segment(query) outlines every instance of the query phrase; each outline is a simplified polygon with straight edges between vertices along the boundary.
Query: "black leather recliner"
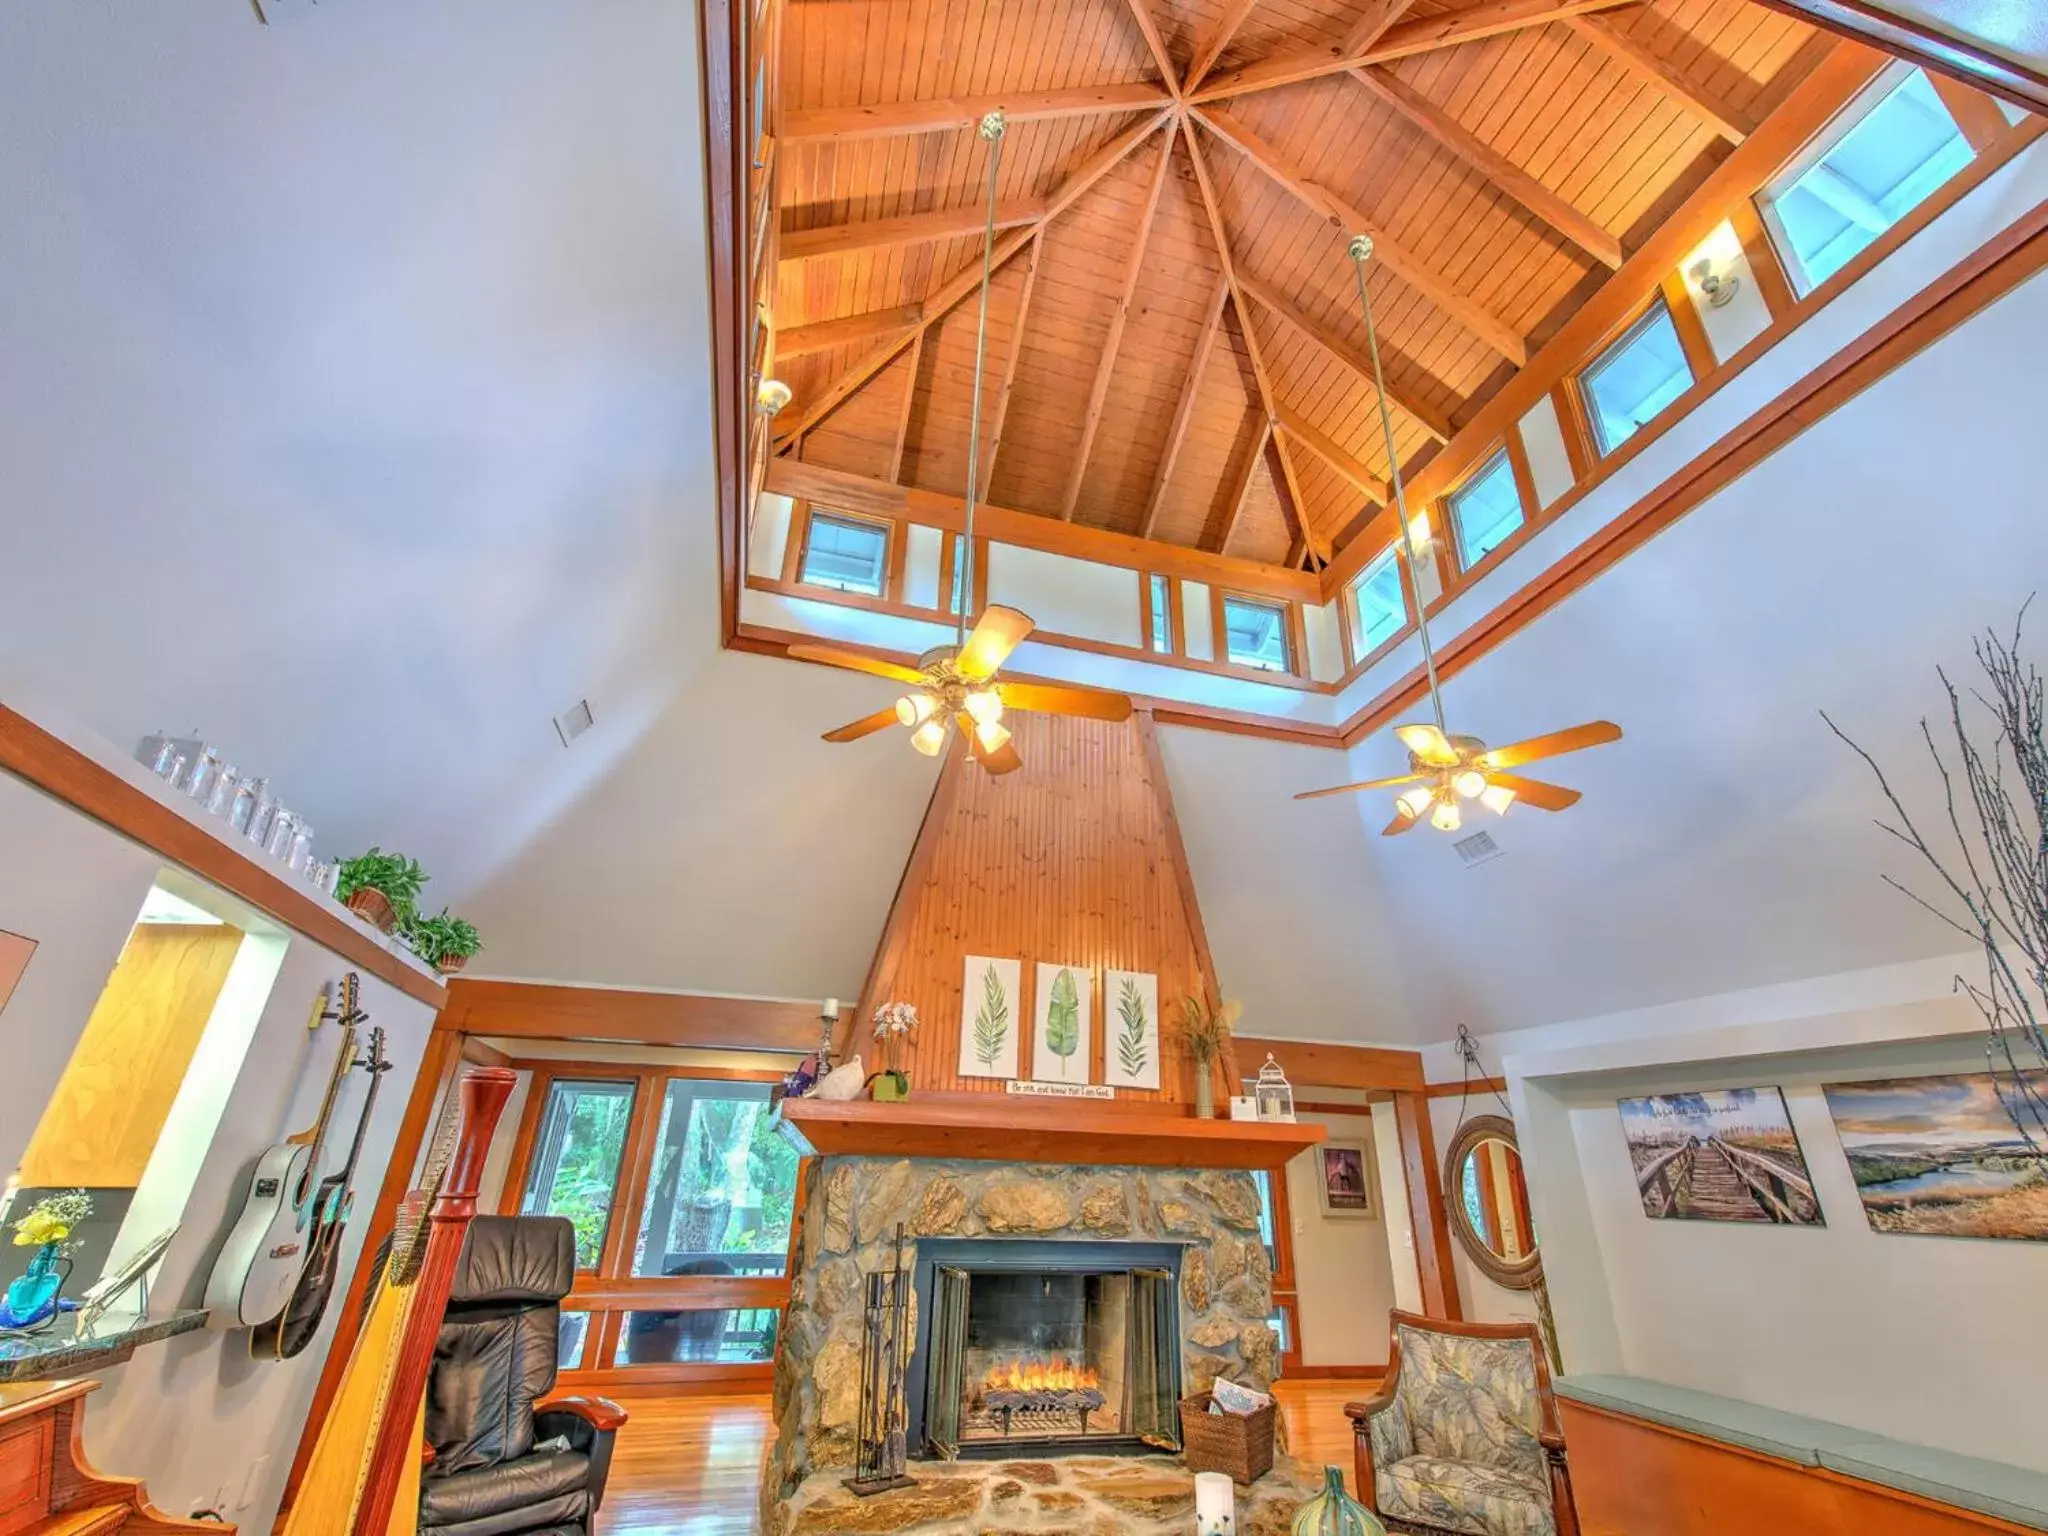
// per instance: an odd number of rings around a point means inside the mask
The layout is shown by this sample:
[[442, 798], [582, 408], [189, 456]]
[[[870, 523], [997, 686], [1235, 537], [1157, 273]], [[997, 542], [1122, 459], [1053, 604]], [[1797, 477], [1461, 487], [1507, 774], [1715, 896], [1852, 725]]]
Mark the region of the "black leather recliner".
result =
[[421, 1484], [419, 1528], [446, 1536], [588, 1536], [606, 1484], [615, 1433], [627, 1415], [616, 1405], [602, 1398], [546, 1398], [557, 1380], [559, 1304], [574, 1284], [575, 1248], [572, 1224], [563, 1218], [477, 1216], [471, 1224], [444, 1316], [427, 1390], [425, 1432], [429, 1458]]

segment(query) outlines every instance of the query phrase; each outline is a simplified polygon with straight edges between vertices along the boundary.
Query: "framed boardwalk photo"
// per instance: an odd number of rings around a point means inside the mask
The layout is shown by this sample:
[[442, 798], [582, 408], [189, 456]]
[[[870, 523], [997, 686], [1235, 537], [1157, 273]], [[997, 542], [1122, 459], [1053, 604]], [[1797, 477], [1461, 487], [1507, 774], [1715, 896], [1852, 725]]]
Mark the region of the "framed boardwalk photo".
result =
[[1644, 1211], [1651, 1218], [1808, 1226], [1825, 1225], [1797, 1137], [1778, 1087], [1764, 1087], [1652, 1096], [1619, 1101], [1620, 1115]]
[[[1997, 1082], [1988, 1072], [1826, 1085], [1822, 1089], [1872, 1231], [2018, 1241], [2048, 1241], [2048, 1165], [2022, 1135], [2004, 1095], [2024, 1091], [2016, 1081]], [[2048, 1073], [2029, 1073], [2027, 1087], [2035, 1096], [2048, 1091]]]

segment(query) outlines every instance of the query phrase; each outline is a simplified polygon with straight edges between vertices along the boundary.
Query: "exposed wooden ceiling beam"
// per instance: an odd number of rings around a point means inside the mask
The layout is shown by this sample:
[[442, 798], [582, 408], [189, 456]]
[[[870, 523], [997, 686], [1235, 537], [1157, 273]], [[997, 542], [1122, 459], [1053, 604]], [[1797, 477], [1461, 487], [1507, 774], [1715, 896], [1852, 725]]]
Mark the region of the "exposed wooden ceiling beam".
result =
[[975, 128], [987, 113], [1000, 107], [1010, 122], [1144, 110], [1171, 104], [1172, 94], [1156, 84], [1139, 83], [913, 101], [871, 106], [799, 109], [785, 112], [781, 142], [889, 136]]
[[1128, 316], [1134, 300], [1150, 232], [1167, 178], [1179, 124], [1170, 120], [1163, 137], [1161, 152], [1126, 260], [1121, 289], [1097, 366], [1083, 420], [1081, 437], [1070, 470], [1060, 514], [1063, 520], [1072, 521], [1095, 437], [1102, 416]]
[[1256, 5], [1259, 0], [1231, 0], [1212, 34], [1200, 47], [1193, 58], [1183, 90], [1185, 95], [1198, 89], [1209, 72]]
[[1271, 419], [1262, 419], [1251, 451], [1248, 455], [1233, 488], [1224, 522], [1215, 547], [1218, 553], [1226, 552], [1241, 516], [1250, 488], [1263, 461], [1273, 430]]
[[872, 311], [794, 327], [775, 334], [775, 355], [778, 360], [818, 352], [914, 328], [923, 317], [923, 305], [912, 304]]
[[902, 465], [908, 443], [910, 423], [917, 397], [917, 378], [929, 332], [920, 332], [909, 351], [904, 392], [898, 415], [888, 479], [899, 482], [902, 477]]
[[1230, 290], [1227, 278], [1220, 274], [1205, 311], [1206, 318], [1183, 381], [1181, 394], [1157, 469], [1140, 528], [1141, 537], [1152, 539], [1163, 503], [1164, 493], [1178, 458], [1199, 393], [1205, 368]]
[[1359, 490], [1376, 505], [1385, 506], [1392, 496], [1387, 481], [1373, 473], [1340, 445], [1283, 402], [1278, 409], [1278, 425], [1288, 435], [1298, 440]]
[[[1240, 272], [1239, 281], [1247, 295], [1303, 334], [1347, 368], [1368, 390], [1377, 387], [1369, 356], [1353, 347], [1346, 339], [1310, 318], [1276, 288], [1247, 272]], [[1448, 442], [1455, 429], [1447, 415], [1403, 390], [1390, 380], [1388, 386], [1388, 402], [1412, 419], [1439, 442]]]
[[1677, 68], [1636, 39], [1617, 30], [1611, 23], [1591, 15], [1568, 18], [1568, 24], [1576, 34], [1633, 72], [1707, 124], [1730, 143], [1741, 144], [1755, 129], [1756, 123], [1683, 75]]
[[[1910, 8], [1877, 0], [1761, 0], [1768, 8], [1904, 58], [2038, 114], [2048, 114], [2048, 71], [2021, 61], [2023, 26], [2034, 19], [2027, 4], [2009, 7]], [[1913, 12], [1950, 20], [1947, 27]], [[1991, 51], [2002, 42], [2008, 52]]]
[[1154, 63], [1166, 88], [1177, 100], [1181, 93], [1181, 88], [1167, 48], [1146, 0], [1127, 0], [1127, 5], [1143, 36]]
[[1624, 257], [1619, 239], [1586, 213], [1480, 138], [1441, 106], [1384, 69], [1360, 67], [1349, 73], [1475, 172], [1484, 177], [1558, 233], [1611, 269], [1618, 269]]
[[[982, 265], [978, 259], [969, 263], [924, 300], [922, 317], [912, 329], [881, 344], [856, 363], [805, 408], [796, 423], [778, 439], [778, 450], [807, 432], [884, 367], [898, 352], [980, 286]], [[1064, 212], [1167, 119], [1163, 111], [1134, 126], [1104, 146], [1072, 174], [1046, 199], [1045, 213], [1038, 223], [1007, 235], [997, 242], [992, 265], [997, 269], [1033, 241], [1052, 219]]]
[[1335, 193], [1306, 177], [1271, 145], [1240, 124], [1218, 115], [1196, 112], [1202, 123], [1345, 236], [1363, 233], [1373, 238], [1375, 259], [1519, 368], [1528, 357], [1524, 339], [1513, 329], [1388, 235], [1381, 225]]
[[1489, 3], [1395, 24], [1362, 46], [1349, 46], [1349, 38], [1317, 48], [1294, 51], [1255, 62], [1222, 77], [1190, 98], [1198, 102], [1209, 102], [1458, 45], [1583, 14], [1638, 3], [1634, 0], [1493, 0]]
[[[1270, 433], [1276, 396], [1239, 283], [1235, 261], [1212, 180], [1201, 151], [1198, 135], [1191, 130], [1184, 135], [1205, 213], [1247, 349], [1260, 399], [1260, 407]], [[1279, 450], [1282, 467], [1298, 507], [1302, 503], [1284, 445]], [[1330, 553], [1326, 546], [1315, 551], [1326, 560]], [[1315, 536], [1309, 532], [1311, 546], [1315, 546]]]
[[[984, 228], [988, 210], [980, 203], [925, 213], [783, 231], [779, 243], [779, 260], [798, 261], [894, 245], [918, 243], [978, 233]], [[1002, 230], [1035, 223], [1044, 216], [1045, 201], [1034, 198], [999, 203], [996, 209], [996, 227]]]

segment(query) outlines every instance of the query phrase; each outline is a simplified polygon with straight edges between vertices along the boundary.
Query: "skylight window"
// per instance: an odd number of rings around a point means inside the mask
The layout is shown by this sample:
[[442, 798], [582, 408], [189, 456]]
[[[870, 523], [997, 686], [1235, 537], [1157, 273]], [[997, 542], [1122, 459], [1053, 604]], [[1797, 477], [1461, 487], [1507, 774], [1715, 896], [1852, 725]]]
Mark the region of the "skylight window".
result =
[[1660, 300], [1583, 374], [1580, 384], [1599, 454], [1608, 455], [1681, 395], [1695, 381], [1669, 311]]
[[1915, 67], [1889, 70], [1837, 118], [1835, 125], [1760, 195], [1762, 204], [1801, 295], [1824, 282], [1972, 159], [1971, 148], [1924, 73]]
[[1173, 650], [1172, 622], [1169, 580], [1165, 575], [1154, 573], [1148, 575], [1151, 617], [1150, 647], [1155, 653], [1170, 654]]
[[1286, 610], [1283, 604], [1231, 596], [1223, 599], [1224, 623], [1227, 659], [1233, 664], [1282, 673], [1291, 669]]
[[1455, 531], [1461, 569], [1470, 570], [1523, 526], [1525, 517], [1508, 454], [1503, 447], [1448, 500], [1451, 522]]
[[889, 531], [885, 526], [864, 520], [814, 512], [810, 519], [800, 579], [802, 583], [879, 597], [883, 593]]
[[1407, 619], [1397, 550], [1390, 546], [1382, 555], [1368, 565], [1352, 588], [1356, 642], [1360, 659], [1397, 634]]

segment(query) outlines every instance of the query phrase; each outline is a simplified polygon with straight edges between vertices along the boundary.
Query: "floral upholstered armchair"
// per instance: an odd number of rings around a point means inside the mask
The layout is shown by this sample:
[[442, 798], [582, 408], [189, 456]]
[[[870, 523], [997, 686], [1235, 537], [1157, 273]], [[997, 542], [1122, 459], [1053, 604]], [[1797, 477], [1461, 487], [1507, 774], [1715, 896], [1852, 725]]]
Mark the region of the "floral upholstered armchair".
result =
[[1580, 1536], [1563, 1445], [1543, 1347], [1534, 1326], [1451, 1323], [1396, 1311], [1387, 1377], [1379, 1394], [1368, 1402], [1346, 1405], [1355, 1431], [1357, 1482], [1361, 1499], [1393, 1530], [1443, 1536]]

